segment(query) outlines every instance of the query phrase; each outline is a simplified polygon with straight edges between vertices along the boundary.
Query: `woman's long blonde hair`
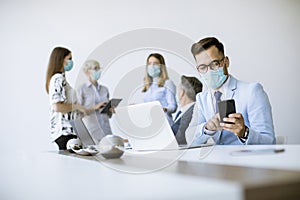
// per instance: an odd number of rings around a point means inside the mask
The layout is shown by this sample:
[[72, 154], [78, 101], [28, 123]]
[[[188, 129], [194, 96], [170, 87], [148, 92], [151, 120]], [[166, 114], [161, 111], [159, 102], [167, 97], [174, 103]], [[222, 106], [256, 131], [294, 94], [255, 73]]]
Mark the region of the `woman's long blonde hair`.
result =
[[150, 58], [150, 57], [154, 57], [159, 60], [160, 64], [160, 66], [161, 72], [159, 76], [158, 85], [159, 87], [163, 87], [165, 83], [165, 81], [169, 79], [165, 63], [165, 61], [162, 55], [157, 53], [153, 53], [148, 56], [146, 64], [146, 71], [144, 79], [144, 86], [142, 90], [142, 92], [146, 92], [149, 88], [151, 85], [153, 81], [153, 79], [152, 77], [148, 75], [148, 62]]

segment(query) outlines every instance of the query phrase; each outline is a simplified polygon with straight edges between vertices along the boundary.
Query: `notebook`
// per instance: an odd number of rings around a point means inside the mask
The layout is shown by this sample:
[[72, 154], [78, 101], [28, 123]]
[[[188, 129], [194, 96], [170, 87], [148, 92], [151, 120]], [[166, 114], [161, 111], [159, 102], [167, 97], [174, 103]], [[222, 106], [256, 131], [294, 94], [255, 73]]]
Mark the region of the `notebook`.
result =
[[174, 134], [169, 124], [161, 105], [158, 101], [153, 101], [155, 102], [150, 102], [126, 106], [124, 107], [118, 107], [114, 110], [116, 111], [114, 119], [115, 120], [116, 128], [128, 139], [131, 146], [133, 150], [138, 151], [163, 151], [176, 150], [196, 148], [207, 146], [211, 146], [213, 144], [203, 144], [195, 146], [179, 146], [176, 139]]

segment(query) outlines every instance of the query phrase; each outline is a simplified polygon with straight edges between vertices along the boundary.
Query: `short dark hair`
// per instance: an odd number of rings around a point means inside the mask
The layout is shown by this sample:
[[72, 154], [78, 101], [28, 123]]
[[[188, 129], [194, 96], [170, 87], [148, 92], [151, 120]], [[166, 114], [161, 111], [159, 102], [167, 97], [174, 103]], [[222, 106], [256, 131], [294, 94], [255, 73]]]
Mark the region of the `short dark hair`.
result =
[[224, 48], [223, 44], [216, 38], [214, 37], [207, 37], [202, 39], [196, 43], [193, 44], [191, 48], [191, 51], [194, 57], [198, 54], [205, 50], [209, 49], [210, 47], [215, 46], [219, 51], [220, 52], [224, 55], [225, 55]]
[[186, 94], [190, 100], [196, 101], [196, 94], [200, 92], [202, 92], [203, 85], [202, 84], [196, 77], [192, 77], [184, 76], [185, 75], [181, 76], [181, 84], [186, 93]]

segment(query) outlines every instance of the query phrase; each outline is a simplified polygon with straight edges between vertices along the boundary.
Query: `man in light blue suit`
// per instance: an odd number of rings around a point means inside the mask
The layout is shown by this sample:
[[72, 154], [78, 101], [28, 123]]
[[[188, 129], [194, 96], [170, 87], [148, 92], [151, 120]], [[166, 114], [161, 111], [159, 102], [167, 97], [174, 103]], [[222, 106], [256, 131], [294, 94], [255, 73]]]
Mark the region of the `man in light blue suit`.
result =
[[[262, 86], [258, 83], [248, 83], [238, 80], [228, 73], [229, 62], [229, 58], [225, 56], [223, 44], [213, 37], [209, 37], [201, 40], [193, 45], [191, 50], [197, 63], [197, 69], [200, 74], [201, 80], [207, 87], [207, 91], [200, 93], [196, 96], [196, 103], [194, 107], [193, 116], [186, 133], [186, 139], [189, 144], [197, 144], [206, 143], [211, 137], [216, 144], [227, 145], [256, 144], [275, 144], [275, 138], [271, 107], [268, 97]], [[223, 119], [224, 123], [220, 123], [220, 117], [217, 109], [217, 102], [221, 100], [226, 100], [229, 99], [235, 99], [236, 112]]]

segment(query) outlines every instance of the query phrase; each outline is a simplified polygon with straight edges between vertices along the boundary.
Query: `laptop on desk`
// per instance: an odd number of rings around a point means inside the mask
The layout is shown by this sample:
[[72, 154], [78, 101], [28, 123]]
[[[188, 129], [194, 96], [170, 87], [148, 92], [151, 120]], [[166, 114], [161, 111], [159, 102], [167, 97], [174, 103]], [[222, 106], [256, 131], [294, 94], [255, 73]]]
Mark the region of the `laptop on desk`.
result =
[[203, 144], [195, 146], [179, 146], [176, 139], [174, 134], [169, 124], [162, 107], [158, 100], [153, 102], [143, 103], [139, 104], [131, 105], [124, 107], [117, 107], [115, 110], [116, 112], [114, 116], [115, 123], [117, 127], [116, 128], [128, 139], [131, 146], [134, 151], [159, 151], [182, 150], [187, 149], [198, 148], [208, 146], [212, 146], [212, 144]]
[[90, 134], [87, 128], [81, 118], [73, 120], [70, 121], [70, 122], [74, 130], [78, 137], [81, 141], [84, 147], [85, 146], [92, 145], [96, 145], [96, 143]]

